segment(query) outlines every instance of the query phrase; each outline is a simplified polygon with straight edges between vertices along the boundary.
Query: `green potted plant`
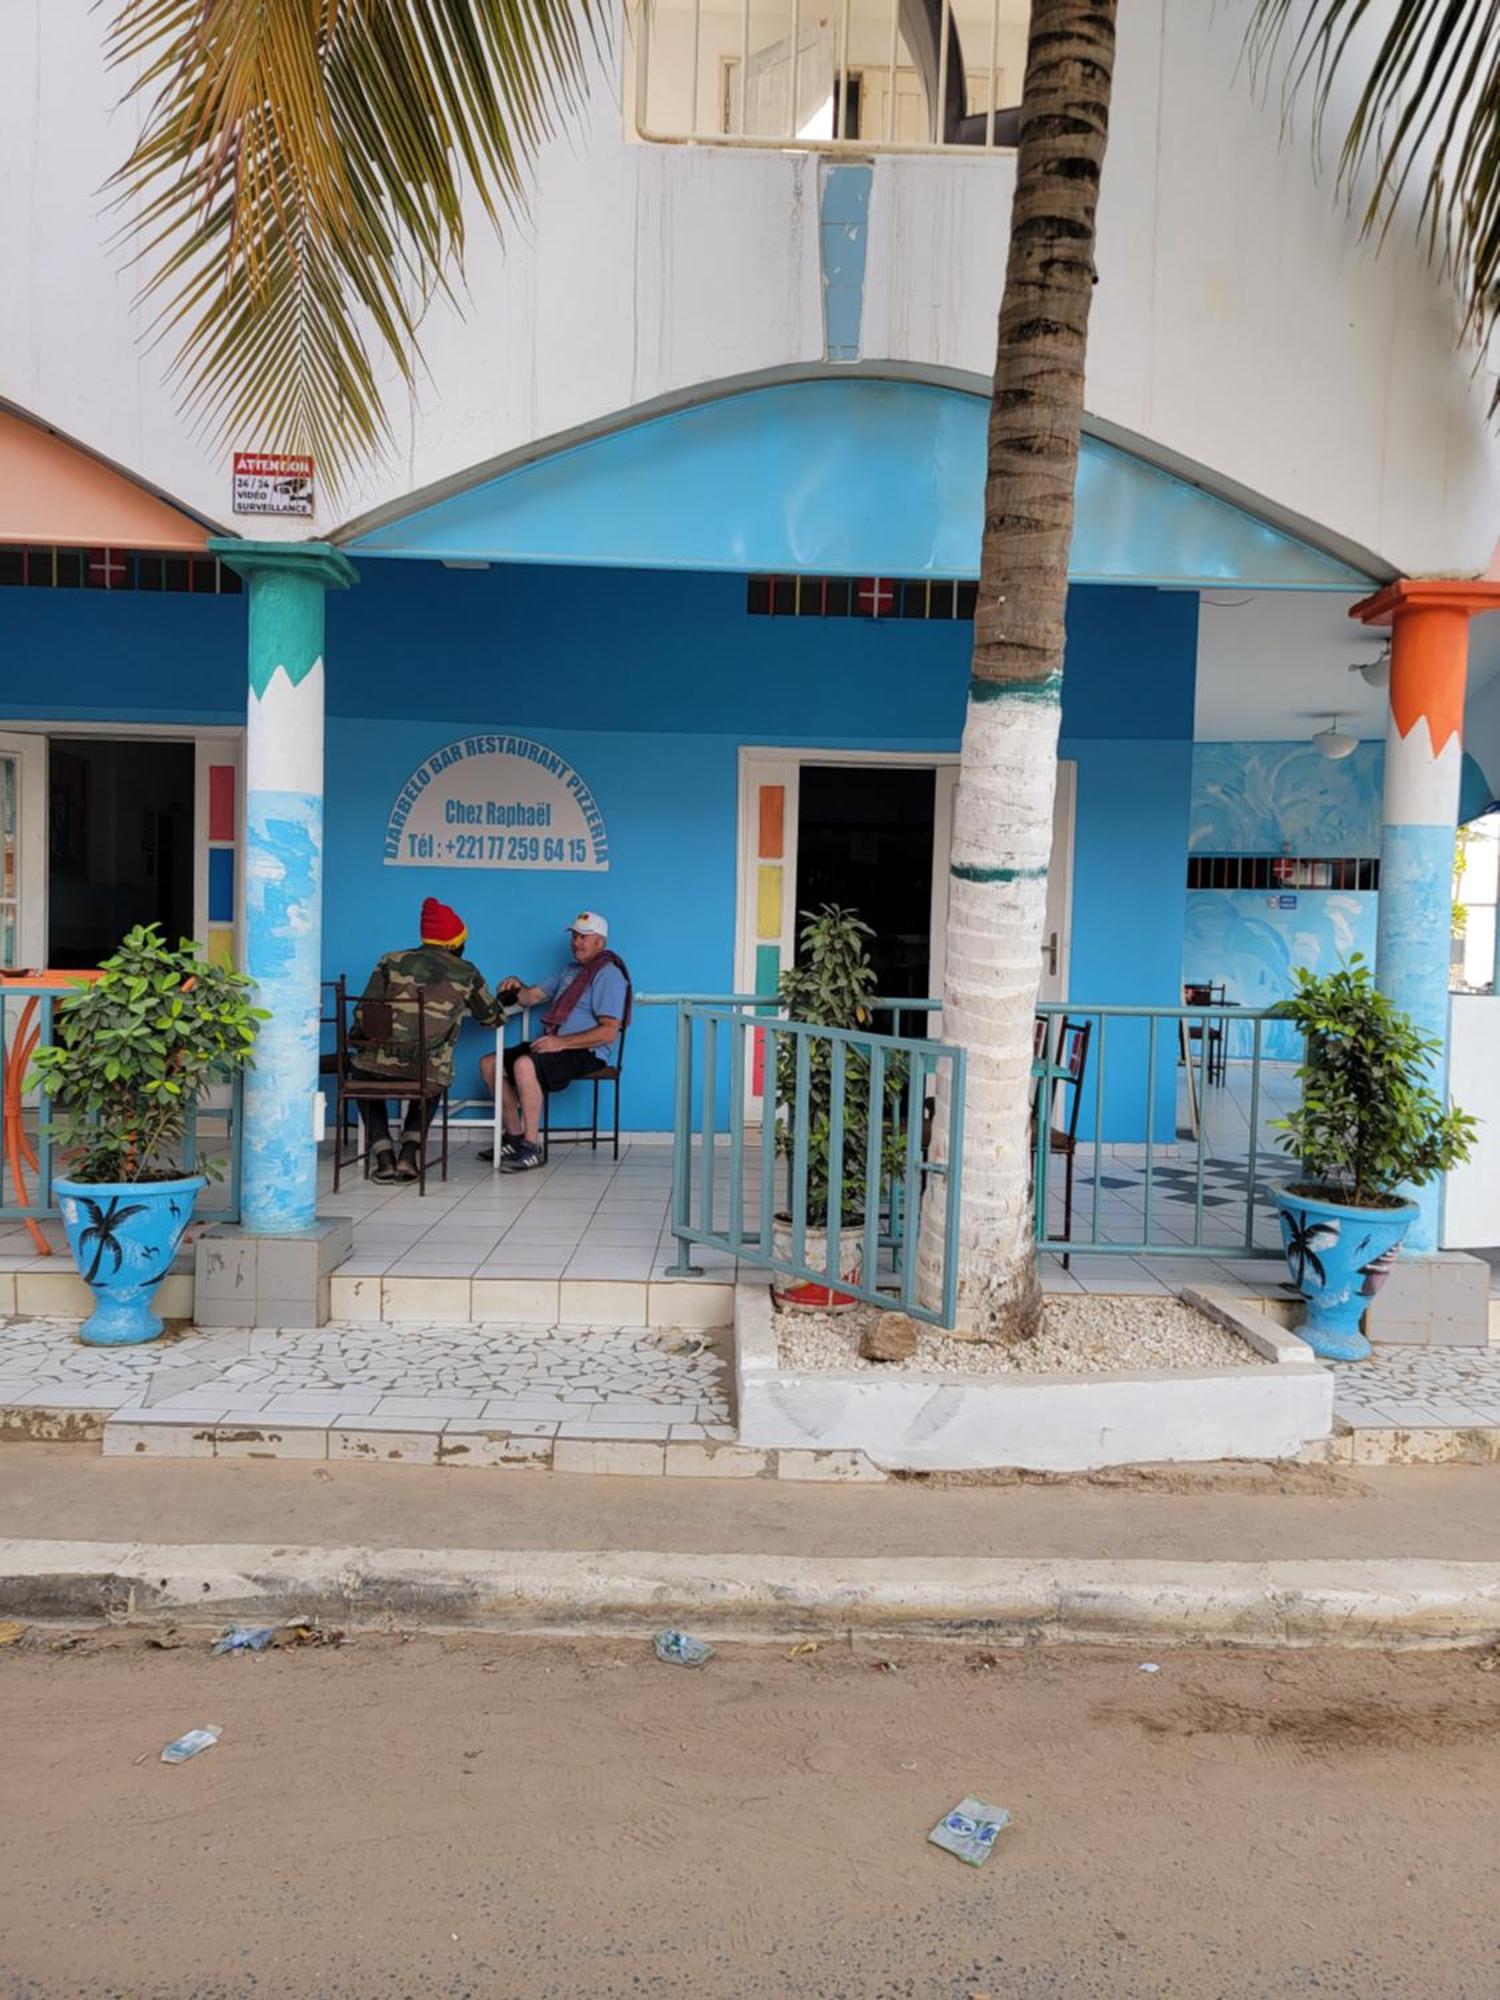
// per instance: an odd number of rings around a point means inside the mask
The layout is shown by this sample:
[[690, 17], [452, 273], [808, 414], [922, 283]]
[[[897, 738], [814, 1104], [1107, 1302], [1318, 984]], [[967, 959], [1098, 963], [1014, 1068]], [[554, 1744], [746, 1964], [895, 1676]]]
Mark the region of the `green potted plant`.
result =
[[249, 979], [203, 958], [189, 940], [171, 950], [153, 925], [133, 928], [114, 955], [58, 1006], [54, 1044], [36, 1051], [32, 1075], [52, 1107], [50, 1136], [67, 1161], [68, 1173], [52, 1179], [70, 1248], [80, 1273], [95, 1292], [96, 1306], [80, 1335], [90, 1345], [138, 1344], [160, 1335], [162, 1324], [151, 1302], [177, 1251], [200, 1189], [221, 1170], [218, 1162], [187, 1159], [189, 1115], [212, 1083], [225, 1081], [249, 1061], [262, 1011], [251, 1006]]
[[1278, 1122], [1281, 1146], [1301, 1163], [1298, 1180], [1273, 1190], [1293, 1281], [1308, 1303], [1300, 1335], [1321, 1357], [1360, 1360], [1371, 1351], [1360, 1325], [1369, 1300], [1384, 1282], [1417, 1209], [1404, 1192], [1463, 1162], [1472, 1149], [1476, 1121], [1457, 1107], [1445, 1107], [1430, 1079], [1442, 1044], [1426, 1036], [1376, 988], [1369, 966], [1356, 954], [1346, 966], [1320, 978], [1303, 967], [1294, 972], [1296, 992], [1273, 1011], [1299, 1028], [1305, 1037], [1300, 1106]]
[[[854, 911], [830, 904], [803, 914], [798, 963], [782, 974], [778, 992], [789, 1019], [848, 1030], [868, 1029], [877, 978], [865, 942], [873, 933]], [[842, 1175], [838, 1276], [857, 1283], [861, 1267], [871, 1108], [869, 1045], [846, 1043], [844, 1062]], [[828, 1225], [831, 1177], [832, 1045], [828, 1040], [808, 1037], [808, 1083], [806, 1107], [807, 1189], [803, 1265], [830, 1271]], [[896, 1118], [907, 1078], [905, 1060], [888, 1058], [884, 1067], [879, 1116], [881, 1180], [899, 1169], [905, 1144]], [[796, 1096], [798, 1036], [784, 1035], [777, 1039], [777, 1151], [790, 1160], [797, 1147], [799, 1124]], [[820, 1310], [843, 1309], [855, 1301], [829, 1285], [794, 1280], [774, 1290], [778, 1305]], [[773, 1219], [773, 1250], [779, 1258], [791, 1261], [795, 1248], [791, 1217], [783, 1212]]]

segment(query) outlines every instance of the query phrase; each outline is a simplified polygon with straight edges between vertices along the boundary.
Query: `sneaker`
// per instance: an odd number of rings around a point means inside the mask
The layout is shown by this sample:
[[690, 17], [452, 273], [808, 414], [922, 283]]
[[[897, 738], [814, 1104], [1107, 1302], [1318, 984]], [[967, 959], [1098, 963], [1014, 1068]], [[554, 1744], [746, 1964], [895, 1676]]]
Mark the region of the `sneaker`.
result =
[[[502, 1162], [513, 1158], [523, 1142], [520, 1138], [505, 1134], [502, 1139], [500, 1151]], [[490, 1146], [477, 1150], [475, 1157], [479, 1162], [489, 1164], [495, 1160], [495, 1148]]]
[[541, 1145], [531, 1144], [523, 1141], [518, 1143], [516, 1150], [510, 1157], [502, 1159], [502, 1171], [510, 1173], [523, 1172], [541, 1168], [545, 1163]]

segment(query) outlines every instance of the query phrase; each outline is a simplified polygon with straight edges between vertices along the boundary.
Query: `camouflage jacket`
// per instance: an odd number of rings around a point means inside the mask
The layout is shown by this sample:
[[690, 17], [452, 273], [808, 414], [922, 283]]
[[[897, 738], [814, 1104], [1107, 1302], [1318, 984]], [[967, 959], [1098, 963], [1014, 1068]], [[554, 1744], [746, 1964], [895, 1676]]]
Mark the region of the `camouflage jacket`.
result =
[[374, 970], [354, 1014], [350, 1043], [350, 1065], [365, 1076], [410, 1079], [417, 1073], [420, 999], [421, 1030], [425, 1041], [428, 1082], [446, 1086], [452, 1080], [455, 1045], [466, 1014], [485, 1025], [496, 1025], [504, 1013], [477, 967], [449, 949], [425, 944], [385, 954]]

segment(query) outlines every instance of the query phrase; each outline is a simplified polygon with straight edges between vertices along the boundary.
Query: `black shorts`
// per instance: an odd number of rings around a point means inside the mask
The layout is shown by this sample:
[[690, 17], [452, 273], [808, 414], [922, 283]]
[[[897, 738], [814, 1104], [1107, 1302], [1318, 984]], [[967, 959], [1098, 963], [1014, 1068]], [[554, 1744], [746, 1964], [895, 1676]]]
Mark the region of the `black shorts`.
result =
[[506, 1049], [504, 1056], [504, 1070], [507, 1077], [513, 1077], [514, 1064], [519, 1056], [526, 1055], [533, 1061], [543, 1092], [550, 1094], [560, 1091], [576, 1080], [587, 1078], [605, 1066], [592, 1049], [566, 1049], [535, 1053], [528, 1041]]

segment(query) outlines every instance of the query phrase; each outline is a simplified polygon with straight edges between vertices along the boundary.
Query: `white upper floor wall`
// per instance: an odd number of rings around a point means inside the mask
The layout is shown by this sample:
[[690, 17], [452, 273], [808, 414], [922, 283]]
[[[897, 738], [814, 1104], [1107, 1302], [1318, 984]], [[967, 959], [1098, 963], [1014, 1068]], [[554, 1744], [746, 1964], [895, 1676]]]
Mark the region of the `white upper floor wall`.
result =
[[[1204, 469], [1221, 490], [1252, 496], [1279, 518], [1405, 574], [1480, 574], [1500, 530], [1500, 465], [1486, 419], [1491, 382], [1458, 346], [1454, 300], [1399, 231], [1378, 254], [1313, 173], [1304, 131], [1283, 145], [1277, 108], [1254, 100], [1241, 60], [1243, 9], [1195, 0], [1123, 0], [1086, 394], [1092, 425], [1173, 465]], [[481, 220], [472, 232], [465, 311], [435, 306], [424, 330], [425, 379], [414, 397], [392, 382], [396, 447], [312, 523], [315, 534], [638, 407], [689, 400], [713, 383], [815, 372], [825, 366], [818, 228], [820, 159], [806, 152], [641, 143], [630, 132], [628, 35], [621, 30], [580, 119], [545, 151], [529, 216], [497, 244]], [[8, 0], [0, 20], [0, 127], [8, 188], [0, 212], [0, 395], [228, 527], [230, 519], [228, 458], [183, 425], [161, 347], [153, 350], [100, 190], [128, 150], [136, 116], [100, 55], [106, 15], [89, 0]], [[992, 366], [1013, 158], [916, 153], [875, 159], [859, 367], [982, 386]], [[288, 441], [246, 436], [241, 449], [276, 449]]]

